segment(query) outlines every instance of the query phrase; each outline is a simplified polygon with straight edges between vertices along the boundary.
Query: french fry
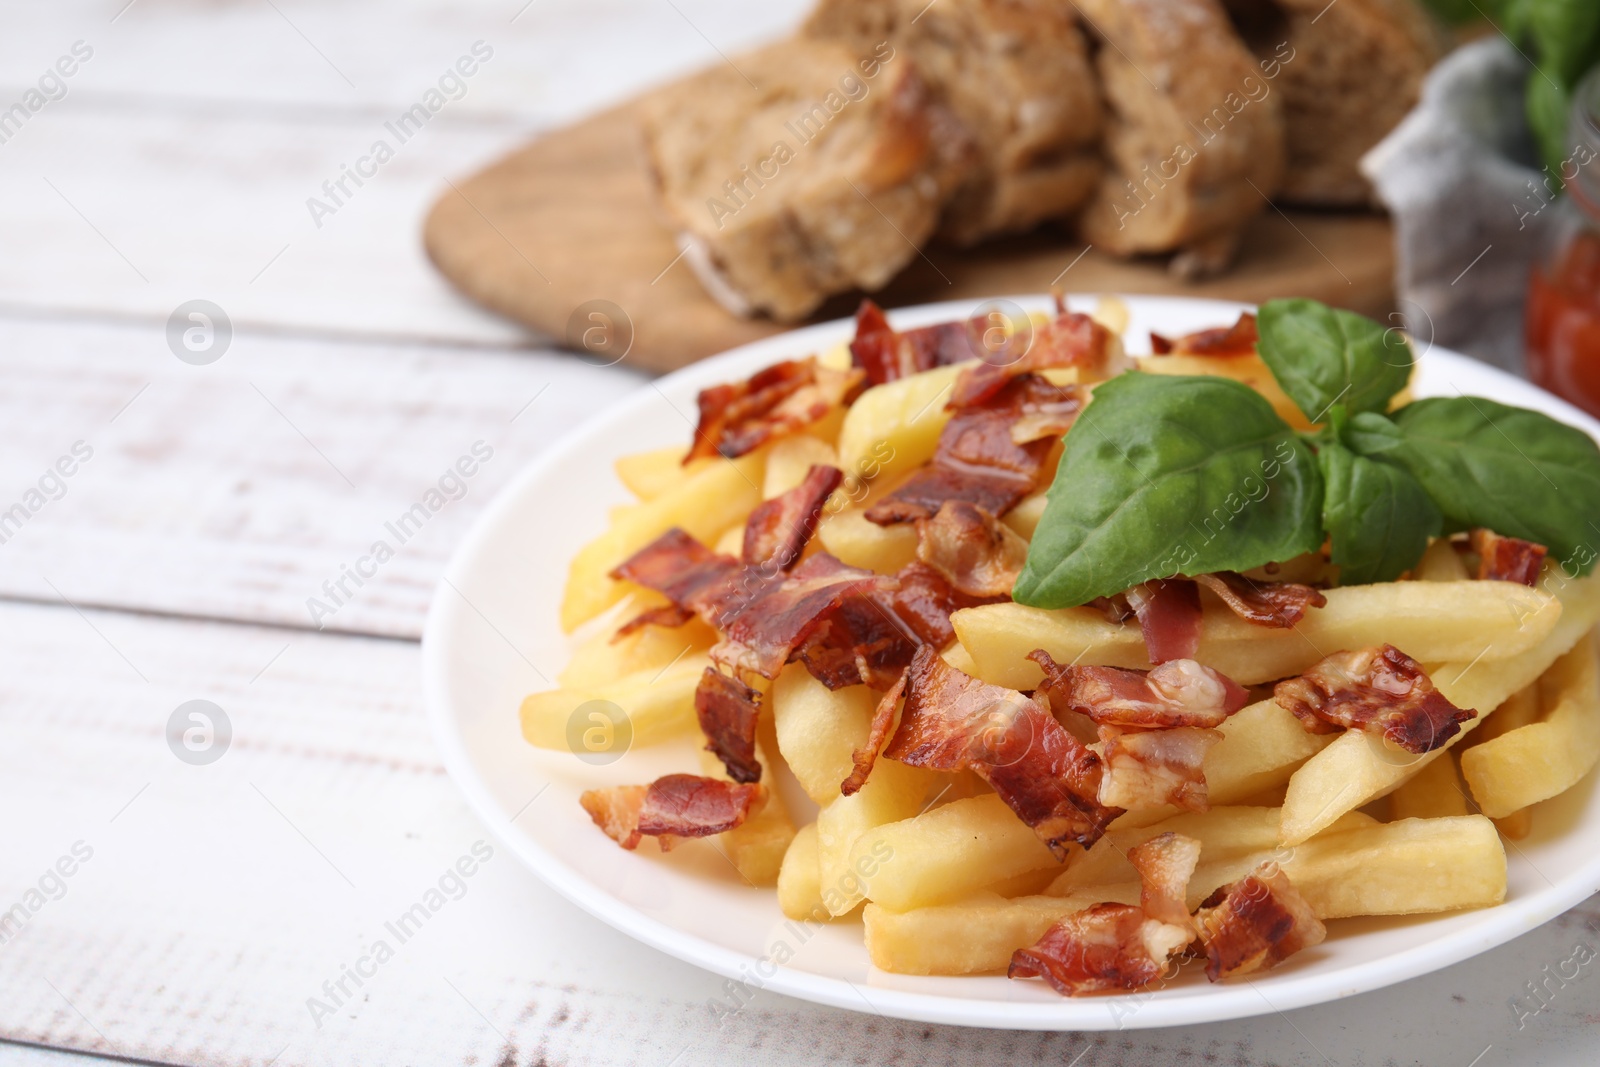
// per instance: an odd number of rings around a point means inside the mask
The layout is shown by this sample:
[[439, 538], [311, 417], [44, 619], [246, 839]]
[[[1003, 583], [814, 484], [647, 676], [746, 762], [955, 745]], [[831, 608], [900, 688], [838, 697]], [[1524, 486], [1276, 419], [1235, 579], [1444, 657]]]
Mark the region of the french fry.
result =
[[832, 917], [822, 899], [817, 824], [811, 823], [798, 829], [783, 857], [776, 884], [780, 909], [787, 918], [799, 921], [824, 921]]
[[1038, 524], [1042, 517], [1047, 502], [1046, 493], [1037, 493], [1026, 498], [1001, 519], [1023, 538], [1031, 541]]
[[[1480, 815], [1360, 826], [1328, 834], [1290, 849], [1265, 850], [1218, 860], [1203, 859], [1189, 883], [1188, 904], [1192, 909], [1219, 886], [1231, 883], [1265, 861], [1276, 861], [1319, 918], [1425, 913], [1493, 905], [1504, 899], [1506, 869], [1504, 852], [1492, 823]], [[1032, 896], [1007, 900], [994, 893], [978, 893], [956, 902], [898, 912], [870, 902], [863, 911], [866, 943], [875, 966], [904, 974], [969, 974], [1004, 970], [1014, 951], [1035, 942], [1060, 918], [1097, 902], [1139, 903], [1138, 881], [1081, 887], [1067, 896]]]
[[954, 642], [941, 653], [941, 657], [948, 665], [971, 676], [976, 676], [976, 666], [970, 655], [959, 642]]
[[[1458, 707], [1477, 709], [1480, 715], [1462, 724], [1460, 732], [1443, 746], [1427, 754], [1413, 755], [1394, 747], [1377, 734], [1361, 730], [1347, 730], [1293, 774], [1285, 800], [1281, 839], [1292, 845], [1316, 834], [1340, 815], [1385, 794], [1475, 731], [1487, 714], [1534, 680], [1576, 645], [1600, 619], [1600, 570], [1584, 579], [1562, 580], [1549, 568], [1544, 585], [1555, 590], [1562, 607], [1556, 626], [1534, 647], [1511, 659], [1490, 660], [1486, 652], [1478, 661], [1429, 667], [1428, 673], [1444, 697]], [[1399, 583], [1419, 589], [1449, 589], [1449, 583]], [[1513, 584], [1504, 582], [1481, 582], [1484, 586]]]
[[918, 538], [914, 524], [902, 524], [883, 527], [867, 521], [861, 508], [847, 508], [832, 514], [825, 513], [817, 528], [817, 537], [824, 549], [846, 564], [871, 570], [881, 574], [893, 574], [915, 559]]
[[[709, 649], [716, 639], [715, 632], [698, 618], [680, 627], [645, 626], [613, 642], [611, 631], [597, 634], [578, 646], [557, 679], [560, 687], [566, 689], [586, 689], [604, 686], [626, 675], [652, 669], [661, 670], [682, 656]], [[635, 602], [621, 615], [624, 620], [652, 605], [642, 597], [634, 597]]]
[[688, 450], [688, 445], [672, 445], [660, 449], [624, 456], [615, 461], [614, 467], [619, 479], [640, 501], [649, 501], [682, 484], [692, 474], [717, 461], [710, 457], [699, 458], [684, 466], [683, 459]]
[[[868, 857], [876, 858], [875, 871], [862, 877], [864, 896], [893, 910], [900, 911], [961, 897], [994, 882], [1060, 865], [1043, 841], [993, 793], [956, 801], [865, 832], [853, 844], [853, 860], [861, 866]], [[880, 759], [872, 774], [874, 778], [890, 761]]]
[[1140, 356], [1133, 361], [1139, 370], [1154, 374], [1219, 376], [1242, 382], [1265, 397], [1284, 421], [1299, 430], [1309, 430], [1312, 426], [1296, 404], [1284, 393], [1264, 361], [1257, 354], [1212, 356], [1176, 354]]
[[1120, 339], [1127, 331], [1131, 316], [1130, 310], [1124, 300], [1114, 295], [1106, 295], [1098, 298], [1095, 308], [1089, 316]]
[[[1272, 807], [1215, 807], [1204, 813], [1186, 812], [1146, 826], [1124, 829], [1119, 820], [1095, 846], [1074, 860], [1054, 880], [1047, 891], [1049, 895], [1070, 896], [1095, 886], [1137, 881], [1138, 875], [1126, 855], [1129, 849], [1168, 831], [1201, 841], [1203, 861], [1209, 862], [1271, 850], [1277, 845], [1280, 812]], [[1344, 815], [1326, 832], [1333, 833], [1378, 825], [1376, 820], [1358, 811]]]
[[832, 915], [842, 915], [855, 907], [864, 896], [862, 889], [865, 879], [872, 876], [884, 858], [882, 851], [869, 848], [859, 855], [852, 850], [859, 838], [873, 829], [911, 817], [922, 808], [937, 773], [880, 758], [865, 786], [851, 796], [837, 796], [818, 814], [819, 864], [823, 899]]
[[821, 806], [840, 798], [840, 786], [853, 769], [852, 756], [855, 750], [866, 743], [873, 714], [881, 695], [865, 686], [853, 686], [831, 692], [800, 663], [787, 664], [771, 687], [770, 700], [778, 748], [805, 792]]
[[1542, 706], [1539, 681], [1537, 681], [1512, 694], [1495, 710], [1493, 715], [1475, 732], [1462, 749], [1476, 746], [1532, 723], [1540, 717]]
[[1493, 820], [1496, 828], [1503, 836], [1513, 840], [1520, 840], [1527, 837], [1531, 833], [1532, 825], [1532, 806], [1519, 809], [1509, 815]]
[[[702, 674], [710, 660], [704, 653], [685, 656], [665, 670], [651, 668], [617, 678], [608, 684], [580, 689], [559, 689], [531, 694], [524, 699], [519, 712], [523, 737], [537, 748], [574, 751], [569, 724], [576, 710], [589, 701], [606, 701], [616, 705], [625, 714], [633, 746], [652, 745], [698, 724], [693, 699]], [[578, 743], [587, 745], [591, 751], [607, 751], [615, 742], [616, 724], [602, 711], [597, 710], [582, 723]]]
[[1207, 785], [1208, 802], [1214, 807], [1236, 804], [1253, 795], [1288, 782], [1293, 771], [1328, 745], [1331, 736], [1308, 733], [1297, 719], [1270, 699], [1249, 705], [1228, 718], [1218, 728], [1224, 738], [1207, 752], [1203, 764]]
[[[782, 864], [797, 832], [786, 806], [778, 792], [772, 787], [771, 757], [758, 744], [758, 753], [762, 766], [761, 783], [767, 786], [765, 801], [760, 810], [749, 816], [741, 825], [717, 835], [713, 840], [715, 846], [722, 849], [744, 879], [754, 886], [773, 886], [777, 884]], [[728, 778], [725, 767], [716, 755], [702, 747], [699, 752], [702, 774], [718, 778]]]
[[967, 363], [936, 368], [872, 387], [861, 394], [845, 414], [837, 442], [840, 465], [848, 476], [889, 481], [909, 472], [933, 457], [939, 436], [952, 415], [944, 408], [956, 379]]
[[1552, 707], [1545, 718], [1468, 749], [1462, 755], [1462, 771], [1483, 814], [1499, 819], [1565, 791], [1591, 770], [1600, 759], [1600, 671], [1597, 666], [1593, 635], [1583, 640], [1555, 664], [1539, 686]]
[[608, 572], [671, 527], [680, 527], [701, 541], [713, 541], [732, 525], [742, 521], [760, 500], [765, 460], [764, 450], [731, 460], [715, 460], [655, 498], [637, 506], [606, 531], [580, 549], [571, 562], [561, 609], [561, 624], [568, 633], [622, 598], [628, 590], [628, 584], [611, 579]]
[[771, 445], [768, 452], [763, 489], [763, 498], [770, 499], [798, 486], [813, 465], [837, 466], [838, 459], [834, 449], [822, 439], [806, 434], [796, 434], [780, 438]]
[[741, 559], [745, 532], [745, 527], [741, 524], [735, 524], [725, 530], [712, 547], [715, 552]]
[[1417, 774], [1406, 780], [1390, 795], [1391, 817], [1395, 820], [1414, 818], [1428, 819], [1464, 816], [1470, 813], [1465, 792], [1453, 757], [1446, 755], [1427, 764]]
[[[1513, 583], [1468, 581], [1452, 583], [1386, 583], [1329, 589], [1325, 608], [1312, 609], [1293, 629], [1273, 629], [1251, 624], [1215, 602], [1205, 605], [1197, 659], [1247, 686], [1298, 674], [1332, 652], [1390, 642], [1421, 662], [1500, 660], [1521, 656], [1550, 634], [1561, 614], [1560, 602], [1550, 594]], [[1112, 623], [1093, 608], [1045, 610], [1008, 602], [965, 609], [951, 615], [955, 631], [978, 665], [983, 680], [1017, 689], [1034, 689], [1042, 678], [1042, 669], [1024, 657], [1035, 648], [1044, 648], [1057, 662], [1075, 662], [1141, 669], [1151, 668], [1139, 626]]]
[[1460, 554], [1456, 552], [1449, 538], [1437, 538], [1430, 544], [1414, 571], [1414, 576], [1417, 580], [1435, 582], [1469, 580], [1471, 577]]

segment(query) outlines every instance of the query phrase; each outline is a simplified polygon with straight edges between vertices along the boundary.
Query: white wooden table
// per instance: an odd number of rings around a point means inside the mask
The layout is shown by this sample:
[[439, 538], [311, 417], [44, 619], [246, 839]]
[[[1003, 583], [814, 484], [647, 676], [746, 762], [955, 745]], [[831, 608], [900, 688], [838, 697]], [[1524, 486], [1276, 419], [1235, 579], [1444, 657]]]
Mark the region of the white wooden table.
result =
[[[1166, 1032], [1027, 1034], [931, 1027], [824, 1009], [768, 994], [719, 1025], [707, 1005], [722, 981], [635, 944], [572, 907], [498, 851], [428, 926], [327, 1018], [308, 1008], [376, 936], [489, 832], [466, 810], [442, 771], [422, 720], [417, 638], [441, 563], [474, 515], [515, 470], [584, 416], [642, 383], [627, 367], [593, 369], [460, 302], [427, 266], [418, 242], [421, 215], [446, 182], [545, 128], [791, 26], [805, 0], [755, 6], [730, 0], [59, 0], [7, 5], [0, 37], [0, 110], [21, 101], [27, 116], [0, 128], [0, 514], [21, 502], [27, 521], [0, 527], [0, 912], [21, 905], [0, 939], [0, 1062], [57, 1065], [104, 1058], [205, 1065], [932, 1063], [1591, 1064], [1600, 1036], [1600, 980], [1589, 966], [1520, 1027], [1509, 1003], [1578, 945], [1600, 946], [1600, 902], [1594, 901], [1494, 952], [1405, 986], [1287, 1015]], [[306, 607], [460, 456], [481, 440], [494, 459], [318, 631]], [[306, 205], [479, 40], [494, 52], [420, 134], [317, 225]], [[182, 763], [164, 741], [169, 715], [192, 698], [221, 705], [234, 727], [231, 747], [210, 766]], [[180, 362], [164, 336], [169, 314], [194, 298], [219, 304], [235, 327], [228, 351], [209, 366]], [[78, 41], [79, 63], [28, 111], [28, 92]], [[70, 478], [46, 475], [77, 448]]]

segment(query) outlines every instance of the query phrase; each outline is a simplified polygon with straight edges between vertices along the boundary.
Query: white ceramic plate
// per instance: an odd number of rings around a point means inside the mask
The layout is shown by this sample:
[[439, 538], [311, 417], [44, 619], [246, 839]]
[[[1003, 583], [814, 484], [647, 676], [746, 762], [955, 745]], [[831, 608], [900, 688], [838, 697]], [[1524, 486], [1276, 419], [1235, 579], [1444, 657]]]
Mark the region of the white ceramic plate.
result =
[[[611, 766], [591, 767], [569, 754], [535, 750], [520, 738], [517, 709], [525, 693], [551, 687], [571, 648], [556, 620], [568, 559], [606, 526], [607, 508], [630, 499], [611, 467], [617, 456], [688, 440], [698, 389], [848, 340], [853, 324], [841, 320], [765, 340], [710, 359], [661, 379], [591, 420], [523, 472], [485, 511], [455, 555], [433, 601], [423, 640], [425, 688], [433, 729], [451, 775], [490, 830], [533, 871], [576, 904], [627, 934], [683, 960], [757, 987], [829, 1005], [922, 1021], [1009, 1028], [1074, 1030], [1192, 1024], [1280, 1011], [1368, 991], [1443, 967], [1494, 947], [1564, 911], [1600, 888], [1600, 798], [1591, 779], [1542, 807], [1533, 837], [1509, 846], [1508, 901], [1499, 907], [1436, 917], [1336, 921], [1327, 942], [1257, 980], [1208, 984], [1195, 966], [1155, 993], [1066, 1000], [1038, 981], [1010, 981], [1003, 977], [910, 977], [884, 973], [870, 966], [857, 922], [811, 926], [784, 920], [772, 890], [748, 887], [709, 840], [689, 843], [665, 856], [650, 848], [626, 853], [596, 829], [578, 805], [578, 793], [597, 784], [642, 783], [669, 771], [698, 770], [691, 742], [632, 751]], [[1477, 395], [1540, 410], [1597, 434], [1600, 424], [1527, 383], [1450, 352], [1433, 349], [1422, 360], [1418, 395]], [[1242, 306], [1190, 299], [1130, 297], [1129, 350], [1144, 351], [1149, 330], [1173, 335], [1232, 322]], [[949, 303], [896, 312], [891, 318], [901, 328], [966, 317], [973, 304]], [[1044, 297], [1015, 297], [1029, 311], [1049, 308]], [[1078, 298], [1074, 309], [1092, 309], [1094, 298]]]

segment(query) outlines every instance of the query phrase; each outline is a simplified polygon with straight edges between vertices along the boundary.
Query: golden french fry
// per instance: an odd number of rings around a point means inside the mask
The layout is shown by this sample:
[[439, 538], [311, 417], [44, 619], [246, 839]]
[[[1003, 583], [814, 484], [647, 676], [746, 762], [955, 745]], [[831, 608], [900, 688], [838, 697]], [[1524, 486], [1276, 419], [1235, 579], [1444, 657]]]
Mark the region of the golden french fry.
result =
[[1046, 493], [1037, 493], [1026, 498], [1002, 518], [1007, 525], [1025, 539], [1031, 540], [1044, 511], [1047, 502]]
[[880, 826], [912, 817], [921, 809], [938, 774], [889, 760], [880, 759], [865, 785], [852, 796], [838, 796], [819, 812], [817, 823], [819, 839], [819, 862], [823, 899], [832, 914], [839, 915], [851, 910], [864, 896], [862, 889], [866, 879], [874, 875], [885, 857], [881, 848], [869, 847], [858, 855], [853, 847], [863, 835]]
[[699, 458], [684, 466], [683, 459], [689, 448], [685, 445], [675, 445], [622, 457], [615, 461], [614, 468], [620, 480], [640, 501], [649, 501], [680, 485], [691, 475], [718, 461], [710, 457]]
[[871, 570], [881, 574], [893, 574], [915, 559], [918, 538], [914, 524], [902, 524], [883, 527], [867, 521], [861, 508], [847, 508], [831, 514], [825, 512], [818, 524], [816, 536], [825, 550], [846, 564]]
[[1502, 818], [1569, 789], [1600, 761], [1600, 674], [1592, 634], [1560, 659], [1540, 683], [1541, 692], [1551, 700], [1551, 710], [1544, 719], [1519, 728], [1462, 752], [1462, 771], [1482, 812], [1492, 818]]
[[1472, 737], [1463, 745], [1463, 749], [1478, 745], [1537, 721], [1541, 714], [1542, 706], [1539, 682], [1535, 682], [1514, 693], [1501, 704], [1484, 724], [1474, 732]]
[[777, 880], [777, 895], [780, 907], [785, 916], [795, 920], [826, 921], [832, 917], [822, 898], [817, 825], [812, 823], [798, 829], [783, 857]]
[[[1271, 850], [1278, 844], [1279, 810], [1272, 807], [1214, 807], [1206, 813], [1185, 812], [1149, 825], [1124, 829], [1120, 820], [1088, 851], [1074, 859], [1049, 887], [1049, 895], [1071, 896], [1089, 887], [1137, 881], [1138, 876], [1127, 856], [1128, 850], [1168, 831], [1201, 841], [1204, 863]], [[1344, 815], [1326, 832], [1333, 833], [1377, 825], [1376, 820], [1358, 811]]]
[[[758, 756], [762, 765], [761, 783], [767, 786], [764, 805], [740, 825], [713, 838], [715, 846], [721, 848], [744, 879], [754, 886], [772, 886], [777, 884], [782, 864], [796, 834], [795, 826], [777, 790], [772, 787], [772, 764], [769, 754], [758, 743]], [[720, 758], [702, 747], [698, 753], [702, 773], [710, 777], [727, 778], [726, 770]]]
[[[1386, 583], [1329, 589], [1325, 608], [1310, 610], [1294, 629], [1273, 629], [1251, 624], [1214, 602], [1205, 607], [1197, 659], [1243, 684], [1254, 685], [1300, 673], [1333, 651], [1390, 642], [1421, 662], [1512, 659], [1535, 647], [1554, 628], [1561, 613], [1560, 601], [1546, 593], [1513, 583], [1468, 581], [1453, 583]], [[1017, 689], [1034, 689], [1042, 678], [1042, 670], [1024, 657], [1035, 648], [1043, 648], [1057, 661], [1150, 669], [1141, 629], [1130, 622], [1115, 625], [1093, 608], [1045, 610], [1008, 602], [965, 609], [951, 615], [955, 631], [978, 665], [983, 680]]]
[[840, 786], [853, 769], [852, 756], [855, 750], [866, 743], [873, 714], [881, 695], [865, 686], [854, 686], [831, 692], [800, 663], [787, 664], [771, 687], [770, 702], [779, 750], [806, 793], [819, 804], [827, 805], [840, 797]]
[[760, 501], [765, 459], [763, 450], [732, 460], [716, 459], [655, 498], [636, 506], [607, 530], [580, 550], [571, 561], [561, 609], [561, 625], [569, 632], [621, 599], [628, 590], [628, 584], [611, 579], [608, 573], [634, 553], [672, 527], [680, 527], [701, 541], [712, 542], [729, 527], [742, 521]]
[[763, 498], [770, 499], [798, 486], [813, 465], [838, 466], [838, 458], [832, 446], [817, 437], [806, 434], [795, 434], [778, 439], [769, 446], [763, 490]]
[[1248, 797], [1288, 782], [1295, 769], [1322, 750], [1331, 740], [1330, 735], [1308, 733], [1297, 719], [1270, 699], [1247, 706], [1231, 716], [1218, 727], [1224, 738], [1205, 755], [1203, 769], [1207, 782], [1208, 802], [1214, 806], [1238, 804]]
[[[1314, 836], [1340, 815], [1384, 795], [1472, 733], [1492, 710], [1533, 681], [1579, 642], [1600, 619], [1600, 571], [1584, 579], [1562, 580], [1549, 568], [1543, 585], [1554, 590], [1562, 606], [1556, 625], [1536, 646], [1511, 659], [1490, 660], [1486, 654], [1471, 662], [1430, 666], [1427, 671], [1442, 694], [1457, 707], [1477, 709], [1480, 715], [1462, 724], [1461, 731], [1444, 746], [1422, 755], [1409, 754], [1386, 742], [1380, 735], [1360, 730], [1347, 730], [1299, 769], [1291, 779], [1283, 810], [1282, 839], [1290, 845]], [[1449, 589], [1449, 583], [1399, 583], [1419, 589]], [[1483, 586], [1512, 585], [1506, 582], [1481, 582]]]
[[742, 559], [742, 554], [745, 531], [745, 526], [741, 524], [735, 524], [723, 532], [712, 547], [716, 552]]
[[[1326, 834], [1296, 847], [1259, 851], [1208, 862], [1205, 853], [1188, 886], [1188, 904], [1193, 908], [1218, 887], [1237, 880], [1263, 862], [1276, 861], [1319, 918], [1434, 912], [1492, 905], [1504, 899], [1506, 858], [1493, 825], [1481, 815], [1361, 826]], [[905, 974], [968, 974], [1004, 970], [1014, 951], [1036, 942], [1059, 918], [1098, 902], [1139, 903], [1139, 883], [1131, 881], [1080, 887], [1067, 896], [1032, 896], [1007, 900], [994, 893], [979, 893], [955, 902], [896, 913], [875, 902], [863, 909], [866, 943], [875, 966]]]
[[[864, 896], [893, 910], [901, 911], [963, 896], [992, 883], [1042, 869], [1061, 867], [1046, 845], [994, 793], [956, 801], [865, 832], [854, 842], [853, 857], [858, 863], [875, 856], [875, 871], [862, 877]], [[873, 772], [874, 778], [890, 761], [880, 759]]]
[[1417, 580], [1435, 582], [1469, 580], [1472, 576], [1468, 571], [1461, 557], [1448, 538], [1439, 538], [1432, 541], [1414, 571], [1414, 576]]
[[1412, 818], [1427, 819], [1464, 816], [1470, 813], [1465, 792], [1453, 756], [1447, 755], [1427, 763], [1417, 774], [1403, 782], [1390, 796], [1390, 813], [1393, 820]]
[[[652, 669], [661, 670], [681, 657], [709, 649], [716, 639], [715, 632], [701, 620], [695, 619], [678, 628], [645, 626], [613, 642], [611, 632], [600, 633], [579, 645], [557, 679], [562, 689], [587, 689], [604, 686], [630, 674]], [[620, 617], [624, 621], [662, 599], [650, 600], [638, 595]]]
[[941, 653], [941, 657], [948, 665], [971, 676], [976, 676], [976, 666], [970, 655], [958, 642], [954, 642]]
[[1211, 356], [1176, 354], [1143, 356], [1135, 357], [1134, 361], [1138, 369], [1147, 373], [1171, 375], [1199, 375], [1225, 377], [1245, 384], [1265, 397], [1283, 419], [1296, 429], [1310, 430], [1310, 423], [1290, 398], [1284, 393], [1264, 361], [1257, 354]]
[[1131, 316], [1130, 310], [1124, 300], [1114, 295], [1098, 297], [1095, 308], [1089, 316], [1120, 339], [1127, 331]]
[[703, 653], [685, 656], [665, 670], [652, 668], [620, 677], [608, 684], [580, 689], [560, 689], [531, 694], [524, 699], [520, 709], [521, 730], [526, 741], [540, 748], [575, 751], [572, 730], [578, 730], [576, 743], [593, 752], [607, 751], [619, 742], [623, 728], [606, 709], [598, 708], [583, 716], [575, 728], [572, 719], [582, 706], [593, 701], [609, 702], [622, 710], [634, 746], [651, 745], [697, 725], [693, 697], [709, 658]]
[[847, 411], [838, 438], [839, 464], [848, 476], [885, 480], [904, 475], [933, 457], [939, 436], [952, 415], [944, 408], [956, 379], [968, 362], [925, 371], [866, 389]]
[[1509, 815], [1493, 820], [1497, 830], [1505, 837], [1514, 840], [1520, 840], [1526, 838], [1532, 831], [1531, 807], [1525, 807], [1514, 812]]

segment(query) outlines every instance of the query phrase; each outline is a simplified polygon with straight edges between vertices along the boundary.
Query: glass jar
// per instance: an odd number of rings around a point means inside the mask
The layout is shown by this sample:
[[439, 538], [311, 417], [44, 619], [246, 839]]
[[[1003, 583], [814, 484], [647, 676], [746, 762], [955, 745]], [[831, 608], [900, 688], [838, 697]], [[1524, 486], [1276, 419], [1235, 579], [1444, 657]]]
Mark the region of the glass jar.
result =
[[1528, 377], [1536, 384], [1600, 418], [1600, 71], [1599, 67], [1580, 81], [1573, 94], [1569, 123], [1570, 156], [1562, 165], [1560, 177], [1568, 194], [1551, 246], [1551, 253], [1536, 264], [1530, 276], [1525, 317], [1525, 352]]

